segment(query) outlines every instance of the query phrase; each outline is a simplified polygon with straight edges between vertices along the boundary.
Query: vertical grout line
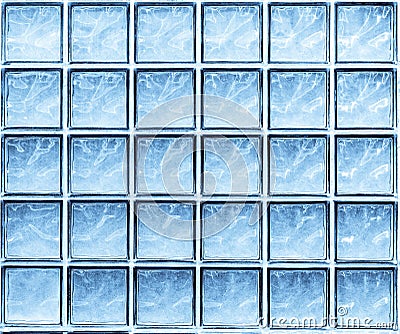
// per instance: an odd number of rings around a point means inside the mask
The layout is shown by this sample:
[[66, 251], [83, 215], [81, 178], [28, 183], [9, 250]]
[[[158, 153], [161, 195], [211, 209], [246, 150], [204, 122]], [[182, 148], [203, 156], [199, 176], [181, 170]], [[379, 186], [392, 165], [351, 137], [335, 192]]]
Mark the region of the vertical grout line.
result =
[[399, 24], [400, 20], [400, 11], [398, 7], [398, 3], [394, 3], [395, 16], [395, 24], [394, 28], [395, 34], [395, 60], [396, 70], [394, 84], [395, 85], [393, 94], [394, 98], [394, 111], [393, 122], [395, 133], [395, 150], [396, 154], [394, 164], [394, 179], [396, 186], [395, 197], [394, 201], [396, 205], [396, 208], [393, 227], [395, 237], [393, 238], [394, 248], [393, 252], [394, 254], [397, 271], [395, 274], [395, 286], [394, 291], [396, 299], [394, 305], [394, 321], [396, 324], [396, 331], [399, 327], [399, 315], [398, 313], [400, 309], [400, 288], [399, 284], [400, 280], [399, 266], [400, 252], [400, 248], [398, 245], [400, 238], [399, 219], [400, 215], [399, 194], [399, 165], [398, 160], [400, 156], [400, 148], [398, 144], [399, 136], [398, 138], [399, 124], [399, 114], [397, 110], [399, 103], [399, 71], [400, 67], [399, 60], [399, 44], [398, 37], [400, 34]]

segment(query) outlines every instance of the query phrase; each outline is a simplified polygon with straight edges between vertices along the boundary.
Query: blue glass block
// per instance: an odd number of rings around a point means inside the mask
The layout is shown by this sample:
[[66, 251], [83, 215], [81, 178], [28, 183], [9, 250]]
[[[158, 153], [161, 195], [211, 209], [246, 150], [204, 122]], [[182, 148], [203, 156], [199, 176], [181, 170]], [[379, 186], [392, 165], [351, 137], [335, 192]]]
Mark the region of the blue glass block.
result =
[[248, 260], [256, 260], [260, 258], [260, 206], [256, 203], [206, 203], [202, 209], [202, 255], [204, 260], [237, 260], [241, 259]]
[[126, 71], [110, 71], [104, 72], [96, 70], [95, 72], [71, 72], [71, 111], [71, 119], [70, 123], [72, 127], [97, 128], [127, 128], [128, 87]]
[[27, 127], [31, 128], [46, 127], [61, 127], [61, 80], [59, 71], [18, 71], [12, 70], [5, 72], [4, 78], [4, 123], [5, 127]]
[[202, 286], [202, 293], [203, 299], [202, 308], [202, 321], [204, 325], [212, 325], [221, 326], [225, 325], [236, 326], [254, 326], [258, 324], [260, 312], [259, 300], [261, 293], [259, 286], [259, 270], [221, 270], [208, 269], [203, 271]]
[[281, 138], [277, 137], [270, 138], [270, 159], [269, 163], [270, 167], [270, 192], [273, 194], [285, 194], [289, 195], [300, 194], [308, 195], [317, 194], [322, 194], [326, 192], [326, 168], [327, 142], [326, 138], [320, 137], [300, 137], [296, 138], [292, 137]]
[[194, 75], [193, 71], [184, 70], [180, 71], [138, 71], [136, 74], [136, 123], [138, 128], [194, 128]]
[[346, 327], [350, 326], [354, 323], [354, 319], [358, 319], [362, 323], [368, 318], [368, 324], [371, 328], [378, 323], [383, 323], [390, 324], [394, 319], [394, 308], [393, 304], [395, 295], [393, 283], [394, 279], [394, 274], [392, 270], [380, 269], [372, 269], [368, 270], [362, 269], [353, 269], [351, 270], [337, 270], [336, 275], [336, 313], [339, 315], [338, 320], [338, 327]]
[[254, 137], [203, 137], [204, 157], [203, 193], [208, 195], [215, 194], [258, 194], [261, 188], [260, 181], [260, 177], [261, 159], [259, 155], [261, 143], [260, 138]]
[[274, 260], [301, 260], [326, 259], [326, 247], [327, 209], [325, 203], [286, 204], [274, 203], [269, 205], [269, 227], [270, 239], [269, 246], [270, 258]]
[[109, 269], [80, 269], [76, 268], [71, 270], [70, 274], [71, 284], [71, 292], [70, 309], [71, 311], [70, 320], [72, 324], [81, 325], [127, 325], [128, 285], [128, 271], [125, 269]]
[[259, 71], [227, 71], [223, 72], [217, 71], [204, 71], [203, 76], [203, 128], [256, 128], [260, 127], [261, 121], [261, 80]]
[[194, 294], [194, 274], [193, 270], [175, 269], [137, 269], [137, 324], [142, 325], [151, 325], [155, 326], [172, 325], [176, 326], [181, 325], [185, 325], [189, 326], [193, 324]]
[[337, 150], [336, 154], [337, 164], [337, 192], [340, 194], [389, 194], [393, 192], [394, 183], [393, 182], [393, 138], [385, 137], [377, 137], [367, 138], [363, 137], [355, 138], [343, 138], [337, 138]]
[[395, 91], [394, 84], [394, 76], [392, 71], [341, 71], [336, 73], [336, 101], [337, 123], [337, 128], [389, 128], [393, 126], [394, 98], [393, 92]]
[[128, 62], [128, 6], [101, 5], [79, 6], [75, 5], [71, 7], [70, 16], [70, 53], [71, 61], [76, 62]]
[[126, 259], [128, 250], [127, 240], [128, 236], [128, 218], [127, 213], [128, 207], [126, 203], [122, 202], [77, 202], [71, 204], [70, 241], [70, 250], [72, 258], [90, 259], [102, 259], [106, 260], [117, 259]]
[[61, 144], [59, 137], [34, 137], [21, 137], [6, 137], [4, 141], [5, 151], [5, 191], [8, 193], [55, 193], [60, 192], [60, 170], [61, 172], [60, 159]]
[[136, 144], [136, 188], [139, 193], [165, 193], [169, 194], [190, 193], [194, 192], [194, 183], [193, 160], [194, 144], [193, 137], [181, 136], [183, 137], [138, 137]]
[[337, 5], [336, 9], [337, 13], [336, 32], [336, 48], [337, 60], [341, 62], [351, 61], [356, 62], [390, 62], [394, 61], [394, 15], [395, 17], [393, 5], [371, 5], [365, 4], [359, 5], [346, 5]]
[[[270, 302], [269, 306], [270, 314], [270, 327], [299, 327], [311, 320], [317, 325], [323, 325], [326, 318], [327, 310], [327, 278], [326, 271], [322, 270], [306, 270], [301, 269], [297, 270], [271, 270], [269, 283], [270, 289]], [[287, 320], [281, 323], [280, 319]], [[295, 321], [290, 320], [295, 319]]]
[[10, 324], [30, 325], [60, 324], [60, 320], [61, 312], [60, 308], [61, 302], [61, 271], [57, 268], [6, 268], [4, 277], [5, 279], [5, 323]]
[[269, 49], [271, 62], [290, 62], [319, 63], [326, 62], [328, 58], [327, 26], [328, 18], [327, 6], [317, 5], [270, 5], [270, 42]]
[[140, 5], [136, 7], [136, 62], [194, 62], [194, 7], [187, 5], [158, 5], [154, 6]]
[[127, 181], [127, 147], [126, 138], [120, 137], [103, 137], [81, 138], [75, 137], [71, 139], [71, 158], [70, 185], [72, 193], [111, 194], [121, 194], [126, 193], [128, 188]]
[[327, 125], [327, 102], [328, 98], [327, 91], [327, 73], [324, 71], [302, 72], [294, 71], [270, 71], [269, 104], [269, 110], [270, 128], [276, 129], [325, 128]]
[[62, 7], [55, 5], [8, 5], [5, 7], [4, 52], [4, 57], [7, 62], [57, 62], [61, 61], [61, 15]]
[[60, 246], [61, 212], [60, 203], [48, 202], [17, 202], [15, 203], [9, 202], [4, 203], [4, 221], [3, 225], [4, 235], [4, 243], [5, 257], [8, 259], [56, 259], [60, 258]]
[[136, 254], [138, 259], [178, 260], [189, 260], [194, 258], [194, 233], [193, 229], [194, 209], [193, 204], [177, 202], [143, 202], [137, 204], [136, 210], [137, 220], [137, 241]]
[[341, 260], [391, 260], [393, 257], [394, 247], [393, 243], [394, 237], [394, 208], [392, 204], [350, 204], [341, 203], [337, 205], [336, 242], [336, 250], [337, 258]]
[[257, 62], [261, 61], [261, 44], [260, 40], [261, 30], [261, 13], [260, 6], [256, 5], [205, 5], [203, 8], [203, 60], [207, 62], [221, 61], [238, 62]]

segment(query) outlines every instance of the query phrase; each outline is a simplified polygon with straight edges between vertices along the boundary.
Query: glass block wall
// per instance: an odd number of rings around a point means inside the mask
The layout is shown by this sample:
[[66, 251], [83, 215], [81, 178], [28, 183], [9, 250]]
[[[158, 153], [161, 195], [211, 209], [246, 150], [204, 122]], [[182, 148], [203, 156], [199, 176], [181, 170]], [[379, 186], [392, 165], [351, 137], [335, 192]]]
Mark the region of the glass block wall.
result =
[[397, 7], [397, 3], [369, 2], [231, 2], [129, 1], [65, 2], [2, 1], [2, 67], [1, 160], [2, 171], [1, 206], [2, 228], [1, 277], [2, 296], [1, 327], [4, 332], [251, 333], [282, 332], [282, 328], [317, 329], [345, 332], [348, 326], [366, 331], [397, 328], [397, 199]]

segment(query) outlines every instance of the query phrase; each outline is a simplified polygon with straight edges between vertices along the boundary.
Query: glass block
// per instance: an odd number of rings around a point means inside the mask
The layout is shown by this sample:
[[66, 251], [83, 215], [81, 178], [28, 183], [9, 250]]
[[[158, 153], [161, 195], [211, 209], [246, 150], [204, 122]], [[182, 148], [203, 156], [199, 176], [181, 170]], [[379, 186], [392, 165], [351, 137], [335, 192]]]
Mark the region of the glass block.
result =
[[337, 123], [337, 128], [389, 128], [393, 126], [394, 100], [394, 74], [390, 71], [338, 71], [336, 74], [336, 101]]
[[203, 61], [208, 62], [218, 62], [222, 61], [233, 62], [257, 62], [261, 61], [261, 44], [260, 40], [261, 32], [261, 7], [257, 5], [203, 5]]
[[128, 124], [128, 118], [127, 114], [128, 104], [128, 86], [127, 77], [128, 73], [125, 71], [79, 71], [71, 73], [70, 91], [71, 104], [70, 109], [71, 116], [70, 124], [73, 127], [86, 128], [126, 128]]
[[317, 325], [324, 325], [327, 313], [327, 275], [325, 270], [288, 270], [270, 270], [270, 302], [269, 306], [270, 316], [270, 327], [299, 327], [311, 320]]
[[194, 179], [193, 162], [194, 142], [193, 137], [185, 136], [180, 137], [136, 137], [136, 188], [139, 193], [158, 193], [169, 194], [192, 193], [194, 190]]
[[33, 325], [51, 325], [60, 324], [61, 308], [60, 310], [61, 300], [61, 271], [57, 268], [5, 268], [4, 274], [5, 284], [5, 322], [8, 324]]
[[322, 194], [326, 192], [326, 166], [327, 144], [327, 139], [323, 137], [272, 137], [270, 140], [270, 173], [269, 177], [270, 183], [270, 192], [273, 194], [283, 194], [288, 195], [301, 194], [305, 195]]
[[136, 210], [137, 220], [137, 227], [136, 254], [138, 259], [178, 260], [189, 260], [194, 258], [194, 232], [193, 227], [194, 221], [194, 204], [178, 202], [143, 202], [137, 204]]
[[62, 34], [61, 29], [61, 17], [62, 7], [57, 5], [22, 5], [18, 5], [8, 5], [5, 7], [4, 46], [4, 60], [8, 62], [60, 62], [62, 57], [61, 52], [61, 38]]
[[194, 274], [193, 270], [187, 269], [137, 269], [137, 325], [160, 326], [170, 325], [179, 326], [189, 326], [193, 324], [194, 294]]
[[327, 209], [325, 203], [297, 203], [291, 204], [271, 203], [269, 207], [269, 231], [270, 237], [269, 246], [270, 258], [274, 260], [305, 260], [326, 259], [327, 221]]
[[337, 164], [337, 192], [340, 194], [389, 194], [393, 192], [394, 183], [393, 180], [393, 138], [389, 137], [373, 137], [369, 138], [363, 137], [353, 138], [339, 137], [337, 140], [337, 150], [336, 154]]
[[136, 74], [136, 123], [138, 128], [157, 128], [161, 129], [168, 128], [194, 128], [194, 80], [194, 72], [190, 70], [172, 71], [138, 71]]
[[77, 325], [127, 325], [128, 290], [128, 270], [121, 268], [93, 269], [75, 268], [70, 271], [71, 286], [70, 315], [71, 323]]
[[138, 5], [136, 8], [136, 62], [194, 62], [194, 7], [190, 5], [156, 5], [152, 6], [144, 5]]
[[393, 243], [394, 237], [394, 209], [393, 204], [385, 203], [381, 204], [367, 203], [363, 204], [359, 203], [341, 203], [337, 205], [336, 212], [337, 219], [336, 228], [336, 250], [337, 258], [341, 260], [391, 260], [393, 257], [394, 247]]
[[259, 271], [248, 269], [227, 270], [219, 269], [207, 269], [202, 271], [202, 323], [207, 326], [209, 325], [218, 326], [254, 326], [258, 324], [260, 312], [260, 299], [261, 294], [259, 282]]
[[72, 193], [110, 194], [123, 194], [127, 192], [127, 147], [126, 138], [122, 137], [94, 137], [90, 138], [72, 137], [70, 144], [71, 155], [70, 168], [70, 185]]
[[6, 202], [4, 205], [4, 221], [3, 225], [4, 237], [4, 245], [5, 257], [8, 259], [60, 259], [60, 241], [61, 219], [61, 207], [59, 202]]
[[8, 128], [20, 128], [24, 127], [28, 128], [57, 127], [61, 127], [61, 84], [60, 71], [55, 70], [23, 71], [10, 70], [5, 72], [4, 77], [4, 125]]
[[270, 36], [269, 55], [271, 62], [292, 62], [315, 63], [325, 63], [328, 59], [328, 42], [327, 33], [328, 11], [326, 6], [320, 5], [270, 5], [270, 23], [269, 32]]
[[336, 24], [336, 47], [337, 61], [344, 62], [348, 61], [355, 62], [390, 62], [394, 61], [394, 24], [393, 20], [395, 15], [393, 5], [385, 4], [369, 5], [371, 4], [347, 4], [345, 5], [337, 5], [336, 10], [337, 23]]
[[202, 210], [202, 257], [206, 260], [256, 260], [260, 258], [260, 205], [257, 203], [226, 203], [208, 203], [203, 205]]
[[203, 123], [203, 128], [256, 128], [260, 127], [261, 121], [261, 102], [262, 96], [261, 89], [261, 72], [257, 71], [204, 71], [203, 74]]
[[256, 137], [225, 137], [220, 136], [216, 137], [203, 137], [203, 146], [204, 150], [203, 157], [204, 161], [203, 166], [203, 193], [208, 195], [217, 194], [249, 194], [254, 195], [259, 193], [261, 187], [260, 180], [260, 169], [261, 159], [259, 155], [261, 146], [260, 138]]
[[327, 72], [323, 71], [271, 71], [269, 75], [269, 116], [270, 128], [275, 129], [300, 129], [311, 128], [320, 129], [327, 127], [327, 105], [328, 101], [327, 88]]
[[5, 151], [5, 191], [8, 193], [55, 193], [60, 192], [60, 174], [61, 168], [60, 164], [61, 156], [61, 145], [59, 137], [18, 136], [14, 137], [6, 137], [4, 141]]
[[336, 275], [336, 312], [338, 316], [338, 327], [345, 327], [352, 326], [354, 319], [358, 319], [362, 324], [367, 318], [369, 327], [382, 323], [389, 324], [394, 320], [394, 312], [393, 299], [395, 295], [393, 283], [394, 279], [394, 274], [392, 270], [380, 269], [354, 269], [350, 270], [337, 270]]
[[70, 30], [69, 34], [70, 50], [70, 59], [74, 62], [128, 62], [128, 7], [121, 5], [81, 5], [83, 6], [73, 5], [70, 9]]
[[95, 259], [102, 259], [106, 260], [119, 259], [127, 259], [128, 255], [128, 247], [127, 243], [128, 235], [128, 205], [124, 202], [75, 202], [71, 204], [70, 219], [70, 250], [72, 258], [78, 258], [90, 260]]

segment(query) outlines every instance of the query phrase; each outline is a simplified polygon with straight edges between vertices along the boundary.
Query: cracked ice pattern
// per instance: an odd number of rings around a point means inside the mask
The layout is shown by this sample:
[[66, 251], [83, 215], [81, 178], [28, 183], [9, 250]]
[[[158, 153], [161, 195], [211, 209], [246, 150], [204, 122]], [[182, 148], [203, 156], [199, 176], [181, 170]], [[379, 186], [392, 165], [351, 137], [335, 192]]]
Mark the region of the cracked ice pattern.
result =
[[71, 49], [71, 60], [75, 62], [127, 62], [128, 46], [128, 37], [127, 6], [97, 6], [73, 6], [71, 13], [71, 33], [70, 37]]
[[257, 62], [261, 60], [260, 34], [260, 6], [212, 6], [208, 5], [204, 6], [203, 23], [204, 34], [203, 37], [203, 55], [204, 61], [231, 61], [242, 62], [246, 61], [253, 62]]
[[136, 38], [136, 58], [138, 62], [192, 62], [194, 58], [194, 10], [192, 6], [149, 6], [141, 5], [137, 7]]
[[337, 8], [337, 60], [343, 62], [347, 61], [364, 62], [390, 62], [394, 60], [394, 47], [393, 42], [394, 38], [393, 17], [393, 6], [389, 5], [382, 5], [372, 6], [364, 5], [360, 6], [354, 5], [339, 5]]
[[31, 128], [40, 127], [60, 127], [61, 123], [61, 92], [60, 71], [7, 71], [5, 74], [5, 99], [4, 122], [6, 127], [27, 127]]
[[137, 296], [137, 323], [141, 325], [192, 325], [193, 321], [193, 302], [194, 298], [193, 283], [193, 271], [180, 269], [176, 270], [170, 269], [151, 270], [143, 269], [138, 269], [137, 274], [138, 289]]
[[277, 6], [273, 5], [270, 10], [270, 61], [275, 62], [327, 62], [327, 10], [326, 6]]
[[5, 139], [6, 163], [6, 179], [5, 190], [9, 193], [55, 193], [60, 191], [60, 139], [57, 137], [8, 137]]
[[390, 194], [393, 190], [392, 162], [393, 148], [393, 138], [337, 138], [337, 192], [341, 194]]

